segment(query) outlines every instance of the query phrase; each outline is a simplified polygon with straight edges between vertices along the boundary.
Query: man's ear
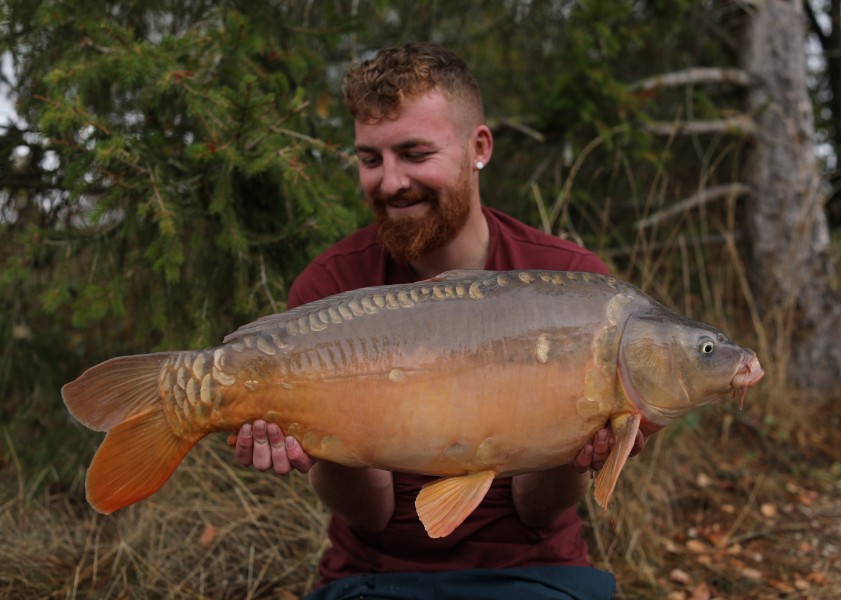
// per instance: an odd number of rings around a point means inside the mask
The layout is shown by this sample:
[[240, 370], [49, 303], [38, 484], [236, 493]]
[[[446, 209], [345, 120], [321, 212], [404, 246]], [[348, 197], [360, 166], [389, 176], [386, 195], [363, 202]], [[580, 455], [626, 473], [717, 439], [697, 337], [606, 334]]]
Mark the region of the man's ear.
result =
[[483, 124], [475, 128], [471, 137], [471, 142], [474, 153], [474, 162], [480, 162], [487, 166], [491, 158], [493, 150], [493, 137], [489, 128]]

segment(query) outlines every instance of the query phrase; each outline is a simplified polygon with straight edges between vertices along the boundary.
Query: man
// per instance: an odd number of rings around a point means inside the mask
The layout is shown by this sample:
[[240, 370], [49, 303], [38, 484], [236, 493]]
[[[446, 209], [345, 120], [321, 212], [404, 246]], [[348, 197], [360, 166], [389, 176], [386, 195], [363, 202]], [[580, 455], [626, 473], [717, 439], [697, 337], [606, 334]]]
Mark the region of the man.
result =
[[[478, 177], [492, 157], [493, 137], [485, 123], [479, 86], [461, 59], [435, 45], [420, 43], [381, 51], [374, 59], [352, 67], [344, 79], [344, 101], [355, 121], [355, 149], [359, 162], [359, 182], [375, 218], [375, 224], [358, 231], [317, 257], [291, 286], [289, 308], [343, 291], [367, 286], [413, 282], [453, 269], [504, 270], [530, 268], [608, 273], [596, 256], [571, 243], [544, 234], [481, 204]], [[575, 506], [589, 488], [589, 469], [600, 468], [613, 443], [609, 430], [602, 429], [570, 466], [495, 480], [483, 503], [455, 532], [443, 539], [429, 539], [415, 513], [414, 499], [427, 477], [369, 469], [354, 469], [309, 458], [294, 438], [286, 437], [277, 425], [259, 421], [241, 428], [237, 441], [237, 457], [243, 465], [285, 474], [293, 469], [308, 472], [316, 494], [334, 513], [328, 531], [333, 546], [326, 551], [320, 565], [323, 586], [313, 598], [376, 597], [404, 598], [485, 597], [530, 598], [613, 597], [613, 576], [591, 568]], [[638, 437], [637, 452], [645, 441]]]

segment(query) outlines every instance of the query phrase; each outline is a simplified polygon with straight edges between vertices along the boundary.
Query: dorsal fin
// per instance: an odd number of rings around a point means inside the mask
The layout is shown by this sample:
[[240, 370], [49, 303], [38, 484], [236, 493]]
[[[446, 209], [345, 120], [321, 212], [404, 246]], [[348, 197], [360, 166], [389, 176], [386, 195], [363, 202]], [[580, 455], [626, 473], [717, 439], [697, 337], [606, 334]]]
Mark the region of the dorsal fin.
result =
[[[234, 342], [250, 335], [259, 334], [278, 328], [286, 328], [294, 335], [335, 323], [326, 317], [319, 323], [319, 319], [332, 312], [336, 319], [350, 320], [368, 314], [375, 314], [383, 309], [409, 308], [419, 303], [430, 301], [461, 299], [465, 297], [480, 298], [485, 296], [480, 281], [483, 277], [495, 280], [497, 273], [493, 271], [473, 270], [455, 270], [445, 272], [431, 279], [413, 283], [366, 287], [343, 292], [296, 307], [285, 312], [265, 316], [243, 326], [224, 337], [223, 343]], [[309, 326], [311, 317], [316, 319], [314, 328]]]
[[468, 278], [480, 278], [498, 275], [496, 271], [484, 270], [460, 269], [455, 269], [443, 272], [431, 278], [424, 280], [426, 282], [433, 282], [444, 281]]

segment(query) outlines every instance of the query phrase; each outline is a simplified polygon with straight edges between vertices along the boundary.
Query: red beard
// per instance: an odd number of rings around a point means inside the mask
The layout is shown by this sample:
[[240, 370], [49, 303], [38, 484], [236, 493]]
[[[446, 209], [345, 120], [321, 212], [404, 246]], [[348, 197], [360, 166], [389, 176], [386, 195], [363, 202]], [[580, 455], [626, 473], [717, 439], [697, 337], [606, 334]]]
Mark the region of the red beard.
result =
[[[387, 251], [399, 262], [405, 264], [418, 260], [424, 255], [445, 245], [455, 238], [466, 223], [470, 210], [470, 169], [463, 171], [455, 188], [448, 192], [440, 193], [429, 189], [409, 190], [389, 197], [376, 191], [372, 197], [372, 209], [380, 238]], [[391, 201], [406, 203], [411, 203], [423, 201], [428, 203], [428, 210], [421, 216], [413, 216], [393, 218], [387, 214], [386, 205]]]

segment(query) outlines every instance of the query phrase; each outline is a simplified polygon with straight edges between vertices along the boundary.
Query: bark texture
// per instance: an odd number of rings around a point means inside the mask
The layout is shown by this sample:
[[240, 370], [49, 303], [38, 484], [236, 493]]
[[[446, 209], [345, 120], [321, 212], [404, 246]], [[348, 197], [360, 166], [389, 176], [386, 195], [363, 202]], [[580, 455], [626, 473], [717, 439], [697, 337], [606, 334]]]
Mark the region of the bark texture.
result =
[[814, 116], [807, 86], [804, 46], [805, 18], [801, 0], [761, 0], [753, 4], [746, 32], [744, 67], [755, 81], [748, 98], [757, 123], [756, 142], [747, 164], [747, 177], [755, 192], [750, 201], [748, 231], [752, 248], [750, 258], [751, 284], [764, 320], [768, 343], [780, 367], [785, 365], [788, 382], [798, 388], [823, 393], [836, 393], [841, 387], [841, 309], [836, 276], [828, 257], [829, 231], [825, 210], [826, 191], [821, 179], [815, 152]]

